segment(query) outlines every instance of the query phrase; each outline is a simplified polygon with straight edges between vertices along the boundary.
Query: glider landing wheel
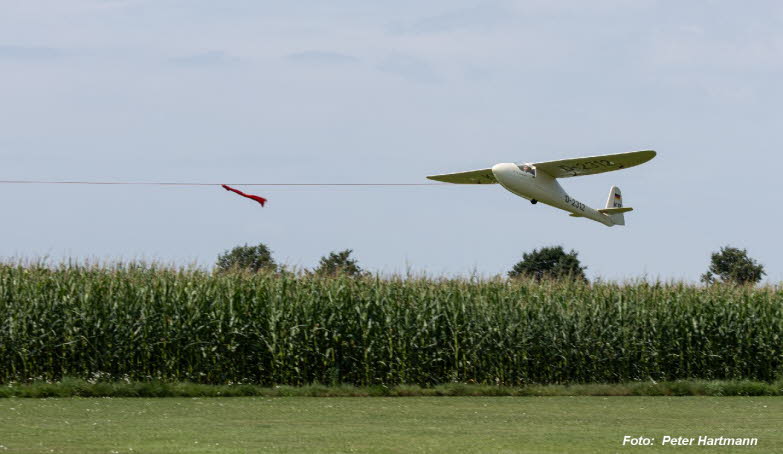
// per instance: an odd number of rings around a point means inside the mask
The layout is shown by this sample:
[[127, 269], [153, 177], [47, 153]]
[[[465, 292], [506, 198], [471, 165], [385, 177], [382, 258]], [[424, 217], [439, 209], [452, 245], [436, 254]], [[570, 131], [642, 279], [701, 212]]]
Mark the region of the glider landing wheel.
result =
[[539, 202], [535, 199], [532, 199], [530, 200], [531, 204], [535, 204]]

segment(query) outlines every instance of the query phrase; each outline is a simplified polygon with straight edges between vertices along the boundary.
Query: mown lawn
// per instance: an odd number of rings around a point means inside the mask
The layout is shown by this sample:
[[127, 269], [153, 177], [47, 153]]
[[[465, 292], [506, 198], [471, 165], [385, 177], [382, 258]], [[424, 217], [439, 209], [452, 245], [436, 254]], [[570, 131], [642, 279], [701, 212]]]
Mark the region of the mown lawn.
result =
[[[476, 453], [500, 452], [573, 453], [650, 452], [752, 453], [783, 452], [783, 397], [429, 397], [371, 398], [246, 397], [242, 398], [109, 398], [0, 399], [0, 453], [230, 453], [373, 452], [384, 453], [434, 452]], [[734, 437], [758, 437], [757, 447], [683, 447], [659, 446], [663, 435], [696, 437], [700, 435]], [[623, 435], [654, 437], [656, 446], [645, 448], [622, 446]]]

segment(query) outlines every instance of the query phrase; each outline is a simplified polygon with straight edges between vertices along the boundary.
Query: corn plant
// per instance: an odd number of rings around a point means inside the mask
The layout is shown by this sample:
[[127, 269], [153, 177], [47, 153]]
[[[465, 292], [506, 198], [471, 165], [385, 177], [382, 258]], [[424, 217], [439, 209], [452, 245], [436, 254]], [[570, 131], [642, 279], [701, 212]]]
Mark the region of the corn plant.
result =
[[140, 265], [97, 267], [71, 265], [58, 267], [2, 265], [0, 269], [0, 383], [73, 377], [85, 379], [185, 380], [203, 383], [240, 383], [293, 385], [346, 383], [358, 385], [435, 384], [458, 382], [514, 385], [692, 379], [732, 379], [775, 380], [783, 371], [783, 294], [776, 288], [636, 283], [626, 285], [463, 279], [389, 278], [279, 274], [215, 273]]

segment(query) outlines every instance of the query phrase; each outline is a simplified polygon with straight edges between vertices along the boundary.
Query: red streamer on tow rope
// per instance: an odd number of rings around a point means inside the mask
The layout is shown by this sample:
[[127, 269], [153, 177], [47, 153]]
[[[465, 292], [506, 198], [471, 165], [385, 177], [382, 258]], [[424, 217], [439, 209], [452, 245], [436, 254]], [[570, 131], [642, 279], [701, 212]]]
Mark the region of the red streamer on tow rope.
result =
[[248, 198], [257, 202], [263, 207], [267, 200], [262, 197], [250, 194], [247, 194], [243, 192], [224, 184], [220, 185], [225, 189], [229, 191], [233, 192], [243, 197]]

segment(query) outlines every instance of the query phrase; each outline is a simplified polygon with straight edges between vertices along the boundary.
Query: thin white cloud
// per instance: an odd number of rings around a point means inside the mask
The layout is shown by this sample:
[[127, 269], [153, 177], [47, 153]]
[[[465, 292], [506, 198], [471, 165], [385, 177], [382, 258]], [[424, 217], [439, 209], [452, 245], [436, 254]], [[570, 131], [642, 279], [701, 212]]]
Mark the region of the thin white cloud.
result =
[[394, 53], [390, 55], [383, 60], [377, 67], [382, 72], [393, 74], [418, 83], [439, 83], [442, 79], [427, 61], [410, 55]]
[[57, 58], [62, 56], [66, 53], [59, 49], [47, 47], [8, 46], [0, 45], [0, 59], [23, 59], [28, 60]]
[[285, 56], [286, 59], [293, 62], [317, 65], [338, 65], [351, 64], [360, 62], [359, 58], [353, 56], [335, 52], [321, 51], [313, 51], [308, 51], [292, 53]]
[[398, 34], [420, 34], [448, 32], [465, 29], [483, 29], [488, 30], [511, 21], [513, 11], [504, 5], [496, 3], [485, 3], [473, 7], [448, 11], [437, 15], [422, 18], [409, 24], [396, 24], [391, 27], [390, 32]]
[[657, 30], [649, 40], [649, 63], [665, 67], [689, 68], [700, 71], [707, 69], [732, 69], [744, 71], [766, 69], [780, 69], [783, 65], [783, 39], [778, 32], [759, 30], [749, 33], [732, 33], [727, 30], [707, 30], [694, 24]]
[[221, 66], [233, 64], [239, 62], [239, 58], [231, 55], [223, 51], [208, 51], [200, 53], [172, 58], [169, 61], [179, 66]]

